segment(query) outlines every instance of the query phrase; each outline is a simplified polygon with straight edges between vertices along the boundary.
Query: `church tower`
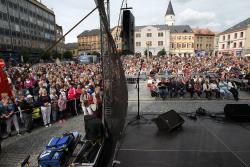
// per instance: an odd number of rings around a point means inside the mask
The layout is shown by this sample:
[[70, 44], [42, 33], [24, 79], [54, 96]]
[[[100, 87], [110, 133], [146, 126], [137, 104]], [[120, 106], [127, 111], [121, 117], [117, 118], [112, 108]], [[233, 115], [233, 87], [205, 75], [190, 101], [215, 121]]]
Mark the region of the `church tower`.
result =
[[166, 25], [171, 26], [173, 26], [175, 23], [175, 15], [172, 5], [171, 0], [170, 0], [167, 11], [165, 15], [165, 17]]

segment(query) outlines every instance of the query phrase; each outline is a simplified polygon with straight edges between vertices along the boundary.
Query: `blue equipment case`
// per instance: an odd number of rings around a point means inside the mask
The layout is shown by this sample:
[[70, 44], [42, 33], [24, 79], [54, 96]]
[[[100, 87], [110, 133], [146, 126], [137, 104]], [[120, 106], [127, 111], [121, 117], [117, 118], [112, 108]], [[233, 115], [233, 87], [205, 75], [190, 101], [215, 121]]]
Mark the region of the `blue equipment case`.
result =
[[61, 137], [53, 137], [45, 148], [45, 149], [42, 153], [38, 158], [38, 162], [40, 167], [61, 167], [64, 165], [65, 165], [67, 157], [71, 155], [80, 140], [81, 136], [78, 132], [72, 132], [74, 133], [65, 134]]

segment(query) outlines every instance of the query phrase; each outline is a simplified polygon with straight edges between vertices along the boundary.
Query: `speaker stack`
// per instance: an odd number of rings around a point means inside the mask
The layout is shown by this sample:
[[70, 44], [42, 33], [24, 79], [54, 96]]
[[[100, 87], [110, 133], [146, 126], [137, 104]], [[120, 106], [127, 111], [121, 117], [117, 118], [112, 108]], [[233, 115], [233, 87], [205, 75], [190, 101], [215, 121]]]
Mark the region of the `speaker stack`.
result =
[[248, 104], [227, 104], [224, 109], [224, 113], [226, 117], [227, 118], [228, 118], [235, 121], [242, 121], [247, 122], [245, 121], [250, 121], [250, 108]]

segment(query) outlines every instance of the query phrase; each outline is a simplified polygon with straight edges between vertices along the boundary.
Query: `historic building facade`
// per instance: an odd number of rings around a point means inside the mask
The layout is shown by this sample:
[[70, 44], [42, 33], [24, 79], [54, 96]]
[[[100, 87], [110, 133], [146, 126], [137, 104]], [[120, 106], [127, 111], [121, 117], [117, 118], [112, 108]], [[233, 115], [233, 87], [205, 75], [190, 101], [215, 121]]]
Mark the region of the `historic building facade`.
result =
[[94, 52], [96, 52], [100, 53], [101, 51], [101, 45], [100, 30], [98, 29], [95, 29], [91, 30], [87, 30], [83, 32], [79, 35], [77, 36], [78, 40], [78, 48], [79, 54], [90, 54]]
[[170, 26], [170, 35], [171, 33], [170, 42], [170, 55], [175, 56], [185, 57], [186, 56], [194, 56], [194, 34], [190, 26], [186, 25], [181, 25], [179, 26]]
[[[63, 38], [56, 46], [56, 51], [62, 54], [63, 53], [65, 52], [65, 39]], [[60, 26], [56, 24], [56, 41], [57, 41], [63, 37], [63, 30], [62, 26]]]
[[195, 36], [194, 39], [194, 48], [195, 54], [199, 56], [200, 55], [207, 55], [211, 56], [214, 52], [214, 43], [215, 33], [208, 29], [197, 28], [193, 28], [192, 31], [193, 31]]
[[135, 53], [143, 55], [145, 55], [148, 49], [151, 54], [152, 52], [152, 55], [157, 55], [159, 51], [163, 50], [164, 48], [168, 55], [169, 54], [170, 34], [170, 32], [167, 26], [165, 25], [151, 25], [147, 26], [136, 26], [135, 31]]
[[232, 27], [221, 33], [220, 32], [219, 41], [219, 53], [225, 55], [245, 56], [247, 49], [247, 45], [246, 45], [249, 41], [250, 40], [250, 36], [248, 35], [247, 34], [250, 22], [250, 18], [249, 18], [245, 20]]

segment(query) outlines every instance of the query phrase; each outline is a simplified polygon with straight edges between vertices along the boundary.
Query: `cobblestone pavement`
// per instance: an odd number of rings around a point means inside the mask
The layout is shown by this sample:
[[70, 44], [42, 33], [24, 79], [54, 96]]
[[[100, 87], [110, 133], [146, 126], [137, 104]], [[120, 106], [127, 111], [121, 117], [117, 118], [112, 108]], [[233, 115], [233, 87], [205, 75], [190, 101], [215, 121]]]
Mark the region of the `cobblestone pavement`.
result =
[[80, 116], [68, 119], [64, 124], [55, 123], [51, 127], [47, 128], [43, 127], [36, 129], [31, 133], [30, 134], [26, 133], [21, 136], [16, 136], [9, 138], [8, 138], [2, 142], [2, 152], [0, 155], [0, 167], [19, 167], [22, 160], [26, 158], [28, 154], [32, 156], [30, 160], [32, 167], [38, 166], [37, 163], [37, 158], [39, 154], [40, 154], [44, 147], [49, 141], [52, 137], [57, 136], [59, 136], [64, 133], [67, 132], [77, 131], [83, 134], [84, 134], [84, 120], [83, 115], [80, 115]]

